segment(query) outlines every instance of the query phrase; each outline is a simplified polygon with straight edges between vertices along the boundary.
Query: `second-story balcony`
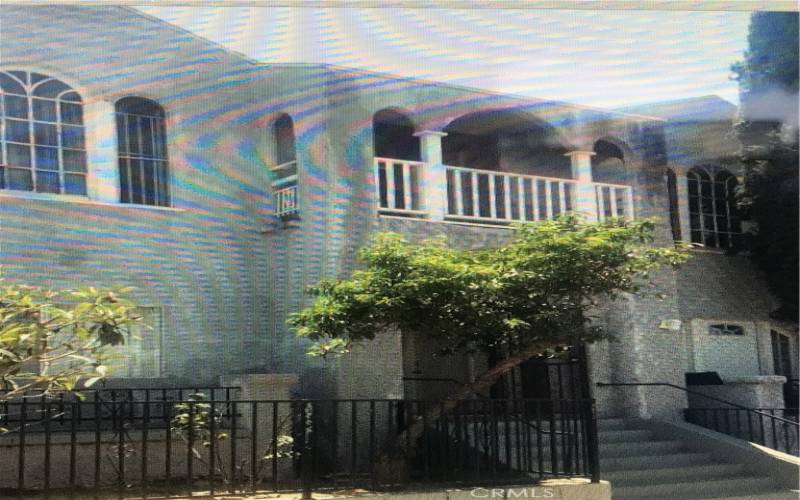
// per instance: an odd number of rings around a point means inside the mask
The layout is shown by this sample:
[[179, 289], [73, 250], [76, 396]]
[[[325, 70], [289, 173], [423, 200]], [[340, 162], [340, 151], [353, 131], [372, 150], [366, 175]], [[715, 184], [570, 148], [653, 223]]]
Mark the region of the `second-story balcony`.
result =
[[548, 220], [567, 212], [580, 213], [589, 220], [603, 220], [613, 217], [634, 218], [633, 189], [628, 184], [630, 177], [622, 150], [609, 141], [599, 140], [585, 150], [576, 148], [551, 126], [526, 114], [511, 110], [500, 110], [469, 113], [452, 121], [440, 131], [418, 131], [407, 117], [396, 111], [386, 110], [376, 113], [374, 127], [374, 177], [378, 210], [380, 214], [476, 224], [508, 224], [514, 222]]
[[[563, 213], [572, 211], [583, 212], [591, 219], [604, 220], [610, 217], [633, 218], [633, 194], [631, 186], [596, 182], [583, 182], [573, 179], [502, 172], [448, 165], [430, 166], [423, 162], [384, 158], [375, 158], [375, 171], [379, 213], [416, 217], [430, 217], [434, 208], [444, 209], [441, 218], [455, 221], [498, 224], [525, 221], [539, 221], [551, 219]], [[444, 189], [434, 185], [436, 181], [426, 170], [432, 169], [444, 174]], [[427, 192], [430, 196], [445, 195], [443, 206], [428, 197]]]

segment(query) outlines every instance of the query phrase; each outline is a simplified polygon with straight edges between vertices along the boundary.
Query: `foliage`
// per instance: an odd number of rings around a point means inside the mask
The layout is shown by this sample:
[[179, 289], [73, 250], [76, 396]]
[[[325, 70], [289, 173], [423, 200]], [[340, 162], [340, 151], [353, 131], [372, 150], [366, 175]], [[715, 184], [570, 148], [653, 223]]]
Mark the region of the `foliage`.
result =
[[654, 222], [649, 220], [631, 222], [615, 219], [600, 223], [586, 223], [572, 214], [552, 221], [514, 226], [512, 241], [492, 248], [473, 250], [455, 249], [440, 238], [414, 244], [397, 234], [383, 233], [357, 254], [363, 267], [347, 279], [325, 280], [310, 290], [315, 300], [289, 319], [297, 334], [313, 341], [310, 354], [321, 355], [346, 352], [353, 342], [371, 339], [394, 327], [405, 333], [420, 332], [444, 347], [444, 351], [474, 350], [513, 353], [533, 344], [555, 347], [599, 338], [603, 333], [589, 324], [587, 312], [597, 299], [639, 290], [649, 271], [659, 266], [677, 264], [685, 260], [685, 251], [652, 246]]
[[88, 387], [109, 374], [109, 363], [114, 358], [106, 353], [106, 347], [125, 343], [124, 330], [130, 325], [140, 321], [133, 303], [122, 296], [131, 289], [111, 290], [99, 290], [92, 287], [58, 292], [31, 287], [6, 285], [0, 289], [0, 386], [9, 389], [0, 394], [0, 401], [12, 399], [32, 390], [41, 391], [42, 395], [55, 390], [74, 390], [83, 378], [83, 387]]
[[[229, 464], [224, 461], [218, 447], [221, 442], [229, 439], [229, 433], [225, 431], [224, 412], [226, 408], [212, 405], [204, 393], [196, 393], [188, 396], [187, 400], [174, 404], [175, 413], [171, 421], [171, 431], [192, 447], [191, 451], [198, 461], [208, 467], [211, 454], [205, 455], [201, 450], [211, 448], [212, 443], [216, 452], [215, 474], [219, 474], [224, 483], [231, 484], [236, 471], [239, 478], [244, 478], [248, 462], [245, 458], [236, 464]], [[269, 461], [293, 457], [299, 453], [293, 451], [294, 440], [288, 433], [290, 426], [290, 416], [277, 422], [278, 434], [274, 442], [270, 439], [257, 459], [256, 478], [251, 478], [252, 482], [260, 479]]]
[[743, 60], [732, 67], [740, 84], [741, 118], [736, 128], [742, 146], [739, 157], [743, 166], [744, 180], [740, 195], [740, 206], [755, 224], [745, 243], [755, 261], [765, 274], [770, 288], [781, 301], [781, 307], [774, 314], [781, 319], [796, 321], [798, 314], [798, 212], [799, 208], [797, 116], [798, 98], [798, 14], [789, 12], [757, 12], [752, 15], [748, 39], [749, 47]]

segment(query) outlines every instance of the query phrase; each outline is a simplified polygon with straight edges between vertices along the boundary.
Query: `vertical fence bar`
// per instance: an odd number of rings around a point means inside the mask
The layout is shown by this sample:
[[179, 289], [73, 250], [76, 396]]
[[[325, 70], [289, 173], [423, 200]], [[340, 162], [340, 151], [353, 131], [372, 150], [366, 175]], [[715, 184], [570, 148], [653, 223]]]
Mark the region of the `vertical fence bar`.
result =
[[374, 464], [375, 464], [376, 436], [376, 409], [374, 400], [370, 400], [369, 405], [369, 452], [370, 474], [370, 482], [373, 490], [378, 487]]
[[95, 429], [94, 440], [94, 485], [96, 489], [100, 487], [101, 459], [101, 422], [99, 392], [95, 390], [94, 395], [93, 409], [94, 413], [94, 425]]
[[148, 438], [150, 414], [150, 410], [149, 393], [146, 393], [145, 401], [142, 408], [142, 419], [141, 442], [141, 478], [143, 486], [147, 484], [148, 468]]
[[352, 400], [350, 406], [350, 413], [351, 421], [350, 438], [351, 442], [350, 451], [350, 478], [351, 484], [355, 484], [356, 473], [357, 469], [357, 405], [355, 400]]
[[208, 424], [209, 430], [209, 449], [208, 474], [209, 492], [213, 498], [215, 485], [214, 480], [215, 473], [214, 464], [216, 457], [216, 411], [215, 402], [212, 397], [209, 406]]
[[304, 402], [300, 404], [301, 412], [301, 424], [303, 439], [303, 444], [301, 458], [302, 494], [302, 500], [309, 500], [312, 498], [311, 453], [312, 446], [311, 442], [313, 438], [313, 427], [311, 423], [311, 418], [313, 415], [312, 402]]
[[[257, 432], [257, 401], [251, 401], [250, 404], [250, 452], [250, 475], [249, 480], [251, 492], [256, 490], [257, 462], [257, 445], [258, 441]], [[273, 475], [273, 480], [275, 480], [274, 473]], [[276, 460], [275, 456], [272, 461]], [[273, 402], [272, 405], [277, 404]]]
[[[273, 459], [271, 463], [272, 483], [273, 491], [278, 491], [278, 441], [279, 427], [278, 423], [279, 417], [279, 402], [272, 402], [272, 413], [271, 444], [273, 452]], [[255, 450], [255, 440], [253, 445]]]
[[188, 405], [188, 423], [189, 423], [187, 431], [187, 462], [186, 466], [187, 476], [187, 484], [190, 492], [192, 490], [193, 482], [193, 462], [194, 456], [193, 452], [194, 442], [194, 429], [195, 407], [194, 403], [190, 402]]
[[19, 491], [23, 491], [25, 486], [25, 463], [27, 416], [27, 400], [23, 397], [19, 405], [20, 411], [19, 429], [20, 429], [18, 460], [18, 478], [17, 482]]
[[42, 407], [44, 411], [44, 481], [44, 488], [46, 491], [50, 489], [51, 461], [51, 417], [52, 407], [50, 402], [45, 403], [43, 399], [42, 403]]
[[76, 482], [76, 464], [77, 454], [76, 456], [77, 448], [76, 444], [77, 438], [77, 422], [78, 420], [76, 412], [80, 411], [75, 409], [80, 408], [80, 401], [72, 401], [70, 404], [70, 434], [69, 467], [69, 487], [74, 490]]
[[230, 399], [230, 394], [228, 389], [226, 389], [226, 408], [231, 412], [229, 417], [231, 433], [230, 452], [230, 468], [231, 482], [235, 485], [237, 481], [238, 472], [237, 468], [238, 456], [237, 458], [238, 421], [237, 423], [238, 411], [237, 402]]
[[117, 401], [112, 403], [114, 406], [114, 414], [118, 417], [116, 429], [118, 439], [117, 442], [117, 461], [119, 480], [119, 487], [123, 488], [125, 484], [125, 443], [124, 439], [125, 435], [124, 428], [124, 424], [121, 418], [122, 418], [118, 413], [122, 408], [123, 401]]

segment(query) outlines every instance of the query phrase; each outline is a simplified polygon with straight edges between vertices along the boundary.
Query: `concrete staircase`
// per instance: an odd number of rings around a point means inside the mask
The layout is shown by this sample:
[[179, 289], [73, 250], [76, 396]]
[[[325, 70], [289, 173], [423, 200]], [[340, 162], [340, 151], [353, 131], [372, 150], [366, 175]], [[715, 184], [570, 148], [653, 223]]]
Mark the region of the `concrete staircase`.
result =
[[708, 453], [689, 452], [682, 440], [657, 441], [649, 431], [638, 427], [636, 420], [614, 418], [598, 420], [600, 451], [601, 478], [611, 482], [613, 500], [662, 500], [673, 499], [688, 500], [711, 499], [742, 500], [798, 500], [798, 494], [781, 488], [770, 478], [749, 473], [745, 464], [715, 462]]

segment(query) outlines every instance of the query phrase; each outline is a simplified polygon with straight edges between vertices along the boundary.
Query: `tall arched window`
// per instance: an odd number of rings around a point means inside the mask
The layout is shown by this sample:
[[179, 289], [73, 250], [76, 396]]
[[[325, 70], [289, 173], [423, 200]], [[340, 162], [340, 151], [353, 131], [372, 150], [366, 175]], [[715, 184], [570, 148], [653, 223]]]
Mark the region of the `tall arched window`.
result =
[[677, 177], [674, 171], [668, 168], [666, 171], [667, 189], [669, 206], [670, 222], [673, 239], [675, 241], [682, 241], [682, 236], [680, 224], [680, 216], [678, 195], [677, 186]]
[[86, 195], [86, 157], [84, 135], [82, 101], [80, 95], [61, 81], [41, 74], [22, 71], [0, 71], [0, 127], [3, 132], [0, 142], [0, 189], [79, 195]]
[[169, 206], [168, 171], [168, 163], [165, 127], [165, 114], [163, 108], [154, 101], [138, 97], [126, 97], [116, 102], [116, 115], [119, 153], [120, 193], [120, 202], [125, 203], [164, 206]]
[[734, 202], [734, 192], [737, 182], [735, 177], [729, 172], [723, 169], [705, 166], [699, 166], [691, 169], [688, 173], [689, 209], [691, 234], [691, 242], [715, 248], [728, 248], [733, 246], [735, 236], [741, 232], [741, 226]]
[[283, 114], [274, 122], [274, 135], [276, 147], [276, 157], [278, 165], [283, 165], [292, 162], [296, 160], [296, 151], [294, 127], [292, 118], [287, 114]]

